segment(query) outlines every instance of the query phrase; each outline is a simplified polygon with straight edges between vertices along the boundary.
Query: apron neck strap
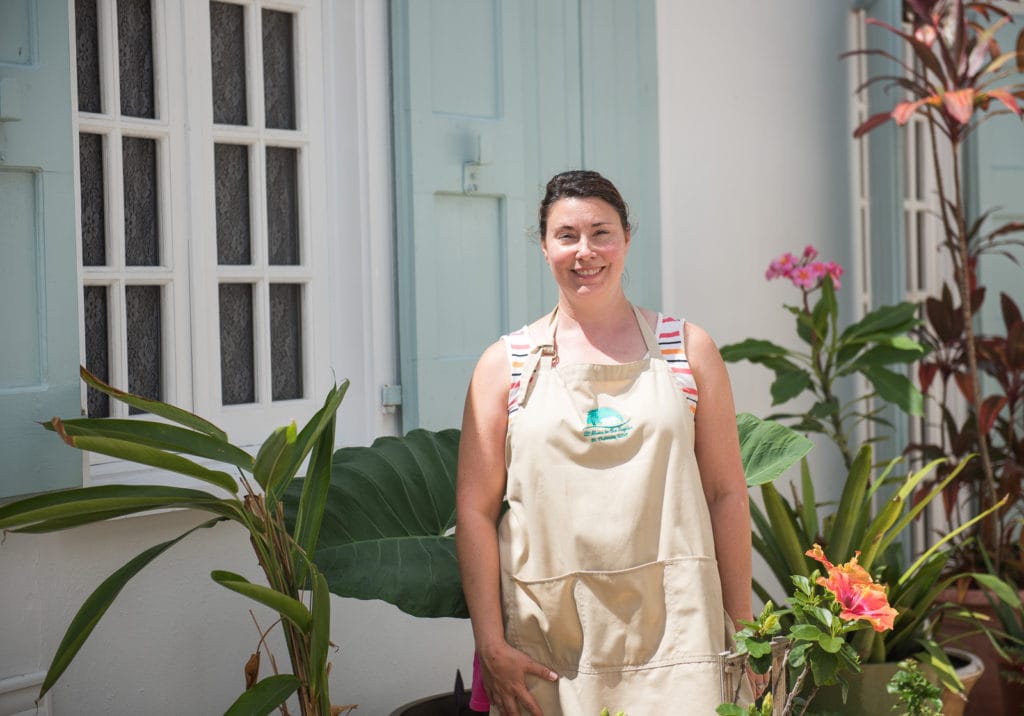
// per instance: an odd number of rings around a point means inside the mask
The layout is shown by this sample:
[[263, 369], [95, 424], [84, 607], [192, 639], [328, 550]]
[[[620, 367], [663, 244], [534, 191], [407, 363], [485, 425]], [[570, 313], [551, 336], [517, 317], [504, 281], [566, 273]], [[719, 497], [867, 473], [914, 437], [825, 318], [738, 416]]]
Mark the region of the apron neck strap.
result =
[[[555, 337], [558, 307], [556, 306], [550, 314], [541, 340], [532, 347], [520, 378], [521, 392], [519, 403], [520, 407], [524, 407], [532, 391], [533, 378], [538, 368], [549, 370], [552, 366], [553, 360], [556, 355], [555, 344]], [[663, 356], [656, 336], [638, 307], [631, 305], [649, 355], [651, 359], [662, 359]]]
[[633, 305], [632, 307], [649, 355], [651, 359], [661, 359], [663, 357], [657, 337], [640, 310], [637, 306]]

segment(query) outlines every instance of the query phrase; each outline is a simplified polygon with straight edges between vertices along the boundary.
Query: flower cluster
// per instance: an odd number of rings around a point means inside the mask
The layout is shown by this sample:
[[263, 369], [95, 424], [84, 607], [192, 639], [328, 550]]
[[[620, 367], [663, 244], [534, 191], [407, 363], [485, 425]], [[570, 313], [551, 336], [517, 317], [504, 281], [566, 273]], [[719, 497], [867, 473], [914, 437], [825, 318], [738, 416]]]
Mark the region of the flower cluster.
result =
[[840, 278], [845, 270], [835, 262], [824, 262], [816, 261], [818, 254], [817, 250], [812, 246], [808, 244], [799, 258], [788, 252], [772, 261], [765, 275], [768, 280], [780, 277], [789, 278], [796, 286], [805, 290], [814, 290], [827, 275], [831, 278], [834, 289], [840, 288]]
[[889, 605], [885, 586], [874, 582], [866, 570], [858, 564], [859, 550], [848, 563], [836, 566], [829, 561], [818, 544], [814, 544], [814, 548], [804, 553], [824, 565], [828, 573], [828, 577], [819, 577], [816, 582], [831, 592], [842, 608], [839, 617], [845, 620], [863, 620], [868, 622], [876, 632], [892, 630], [897, 611]]
[[[789, 609], [777, 610], [770, 600], [754, 622], [743, 622], [744, 628], [735, 634], [737, 653], [746, 655], [748, 665], [754, 673], [765, 674], [777, 669], [786, 674], [788, 679], [772, 678], [772, 689], [781, 688], [779, 693], [770, 694], [785, 716], [789, 716], [799, 709], [803, 714], [819, 687], [845, 683], [844, 673], [860, 671], [860, 658], [852, 644], [854, 632], [867, 630], [868, 623], [877, 632], [891, 630], [897, 613], [888, 603], [885, 586], [874, 582], [855, 555], [849, 562], [836, 566], [829, 561], [818, 544], [804, 554], [822, 563], [828, 574], [822, 577], [816, 568], [809, 576], [795, 575], [791, 577], [795, 589], [789, 598]], [[767, 716], [771, 711], [771, 701], [766, 710], [765, 701], [744, 707], [737, 705], [739, 694], [738, 688], [731, 703], [721, 704], [715, 711], [721, 716]], [[785, 641], [784, 657], [773, 653], [772, 644], [779, 636]]]

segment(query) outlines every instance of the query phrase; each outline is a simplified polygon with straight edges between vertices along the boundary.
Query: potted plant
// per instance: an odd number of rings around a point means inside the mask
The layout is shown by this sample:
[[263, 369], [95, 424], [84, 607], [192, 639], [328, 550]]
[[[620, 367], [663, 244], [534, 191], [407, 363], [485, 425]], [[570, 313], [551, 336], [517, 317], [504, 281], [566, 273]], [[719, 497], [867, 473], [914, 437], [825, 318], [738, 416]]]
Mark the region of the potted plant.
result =
[[[914, 655], [933, 666], [950, 689], [962, 689], [948, 658], [929, 629], [943, 602], [938, 598], [942, 588], [954, 583], [959, 575], [945, 573], [955, 539], [1006, 503], [1000, 502], [960, 525], [908, 566], [904, 558], [911, 523], [928, 504], [939, 497], [970, 463], [966, 459], [947, 471], [942, 480], [926, 486], [925, 481], [945, 460], [935, 460], [919, 471], [898, 479], [889, 477], [897, 462], [893, 461], [877, 475], [871, 440], [852, 455], [851, 433], [864, 421], [885, 425], [869, 402], [875, 396], [893, 401], [907, 413], [920, 413], [921, 395], [906, 378], [886, 366], [913, 362], [927, 354], [927, 347], [907, 335], [919, 324], [914, 304], [881, 307], [843, 329], [839, 324], [835, 290], [841, 270], [836, 265], [817, 262], [817, 252], [809, 246], [799, 258], [787, 253], [770, 264], [766, 278], [788, 278], [802, 291], [802, 305], [786, 307], [795, 315], [798, 336], [809, 348], [798, 352], [770, 342], [751, 339], [721, 349], [726, 360], [746, 360], [764, 365], [777, 374], [771, 390], [776, 404], [809, 392], [816, 401], [807, 411], [782, 415], [798, 429], [821, 433], [835, 443], [849, 469], [838, 505], [821, 515], [808, 467], [804, 462], [800, 485], [791, 502], [770, 483], [761, 487], [764, 510], [752, 503], [753, 543], [782, 585], [794, 578], [807, 578], [816, 566], [804, 555], [807, 544], [819, 543], [838, 559], [849, 560], [860, 545], [859, 565], [890, 586], [890, 601], [899, 613], [892, 630], [883, 634], [861, 631], [851, 638], [854, 650], [864, 663], [893, 663]], [[876, 389], [872, 394], [860, 396], [843, 405], [836, 399], [835, 381], [859, 373]], [[972, 577], [995, 586], [1005, 596], [1006, 586], [987, 573], [971, 573]], [[759, 583], [754, 586], [763, 601], [773, 595]]]
[[[767, 340], [752, 338], [722, 347], [721, 354], [726, 362], [748, 361], [769, 368], [776, 375], [770, 387], [773, 407], [809, 396], [814, 402], [808, 410], [773, 414], [768, 418], [787, 421], [799, 432], [822, 434], [836, 445], [847, 468], [853, 464], [855, 449], [848, 440], [863, 424], [887, 425], [878, 408], [873, 408], [870, 402], [873, 397], [895, 404], [910, 415], [921, 415], [923, 400], [921, 394], [906, 376], [891, 367], [913, 363], [925, 355], [927, 349], [909, 334], [918, 325], [916, 305], [908, 302], [881, 307], [840, 330], [836, 295], [844, 269], [834, 262], [819, 261], [817, 249], [808, 245], [799, 257], [787, 252], [771, 262], [766, 272], [767, 280], [788, 279], [802, 292], [800, 304], [784, 306], [794, 316], [797, 335], [806, 347], [792, 349]], [[858, 375], [875, 389], [841, 405], [839, 396], [844, 385], [847, 393]]]
[[[335, 452], [330, 480], [325, 495], [327, 503], [314, 560], [325, 577], [330, 590], [339, 596], [387, 601], [413, 616], [468, 618], [454, 547], [455, 509], [455, 480], [460, 431], [453, 429], [436, 432], [416, 429], [401, 437], [380, 437], [369, 447], [344, 447]], [[811, 450], [810, 441], [779, 424], [744, 414], [737, 417], [742, 461], [749, 486], [769, 483]], [[440, 714], [453, 707], [460, 691], [457, 687], [456, 694], [446, 693], [400, 707], [394, 714]], [[299, 479], [282, 495], [286, 523], [298, 518], [304, 487]]]
[[[938, 339], [953, 351], [954, 377], [967, 405], [967, 419], [958, 422], [943, 407], [941, 447], [947, 454], [977, 452], [981, 460], [962, 475], [961, 482], [969, 488], [968, 503], [989, 516], [966, 533], [956, 557], [957, 565], [980, 565], [979, 549], [992, 555], [994, 574], [1019, 577], [1020, 548], [1005, 544], [1006, 528], [1020, 513], [1021, 457], [991, 429], [994, 423], [1013, 425], [1016, 419], [998, 394], [986, 396], [981, 378], [986, 369], [985, 341], [975, 335], [974, 318], [984, 297], [984, 287], [978, 283], [977, 262], [983, 253], [1004, 252], [1007, 246], [1022, 243], [1010, 237], [1024, 227], [1020, 221], [992, 227], [989, 221], [991, 211], [970, 212], [961, 172], [965, 150], [980, 125], [994, 114], [1024, 115], [1024, 84], [1006, 82], [1013, 69], [1024, 73], [1024, 30], [1018, 33], [1015, 47], [1003, 52], [995, 34], [1014, 19], [1006, 8], [993, 3], [958, 0], [907, 0], [904, 4], [909, 32], [868, 19], [900, 38], [911, 61], [874, 49], [860, 52], [890, 58], [898, 68], [899, 76], [873, 77], [865, 86], [881, 81], [904, 90], [906, 99], [896, 102], [892, 110], [879, 112], [857, 127], [853, 136], [860, 137], [891, 120], [903, 126], [915, 115], [923, 118], [928, 131], [942, 230], [942, 245], [951, 259], [957, 304], [948, 290], [929, 307], [929, 321]], [[927, 387], [934, 376], [935, 364], [924, 363], [921, 374], [922, 387]], [[988, 511], [1004, 494], [1012, 497], [999, 511]], [[943, 173], [943, 159], [948, 157], [952, 165], [950, 176]], [[952, 488], [947, 507], [953, 506], [956, 487]], [[961, 315], [950, 320], [952, 309]], [[927, 451], [935, 445], [917, 446]]]
[[[149, 511], [183, 508], [209, 512], [213, 518], [171, 540], [150, 547], [108, 577], [83, 603], [69, 626], [41, 685], [40, 698], [54, 685], [124, 586], [160, 555], [196, 531], [230, 520], [246, 530], [267, 584], [253, 583], [235, 572], [217, 569], [210, 574], [215, 582], [278, 613], [293, 673], [279, 673], [271, 655], [272, 674], [260, 679], [261, 655], [268, 650], [263, 633], [245, 666], [246, 688], [226, 713], [241, 716], [268, 713], [277, 708], [288, 714], [287, 699], [295, 693], [303, 716], [327, 716], [354, 708], [332, 705], [329, 694], [330, 595], [325, 576], [310, 557], [316, 546], [326, 503], [325, 490], [329, 477], [334, 441], [335, 414], [349, 385], [346, 381], [330, 390], [321, 408], [300, 431], [294, 423], [273, 431], [254, 456], [229, 442], [224, 431], [200, 417], [169, 404], [126, 393], [109, 386], [82, 368], [81, 376], [89, 386], [153, 417], [138, 419], [53, 419], [43, 425], [73, 447], [181, 474], [205, 484], [205, 490], [156, 484], [91, 486], [37, 495], [0, 505], [0, 529], [28, 533], [53, 532]], [[295, 514], [286, 526], [280, 499], [308, 457], [309, 462]], [[218, 468], [220, 464], [234, 469], [235, 475]]]
[[850, 643], [849, 634], [870, 627], [877, 632], [891, 630], [897, 612], [888, 603], [885, 586], [874, 582], [866, 570], [859, 566], [855, 557], [845, 564], [836, 566], [830, 562], [818, 544], [804, 554], [825, 566], [827, 576], [822, 576], [817, 568], [808, 577], [795, 576], [791, 579], [795, 588], [789, 599], [790, 608], [778, 612], [769, 600], [755, 621], [744, 622], [745, 626], [736, 636], [738, 654], [742, 655], [755, 673], [770, 674], [770, 687], [761, 702], [744, 708], [735, 704], [740, 693], [737, 683], [730, 702], [720, 705], [716, 711], [723, 716], [760, 716], [765, 713], [781, 716], [807, 712], [821, 687], [837, 685], [847, 688], [846, 672], [860, 672], [860, 659]]

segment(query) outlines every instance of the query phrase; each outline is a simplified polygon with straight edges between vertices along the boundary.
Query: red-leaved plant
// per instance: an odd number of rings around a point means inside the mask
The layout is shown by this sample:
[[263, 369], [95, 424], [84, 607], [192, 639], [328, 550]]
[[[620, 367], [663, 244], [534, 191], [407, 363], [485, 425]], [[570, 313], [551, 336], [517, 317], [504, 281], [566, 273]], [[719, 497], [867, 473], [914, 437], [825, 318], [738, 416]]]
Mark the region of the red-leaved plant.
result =
[[[1024, 73], [1024, 31], [1018, 34], [1014, 48], [1003, 52], [995, 35], [1014, 19], [1008, 11], [988, 2], [966, 2], [962, 0], [905, 0], [909, 32], [873, 19], [867, 20], [902, 38], [914, 61], [910, 62], [877, 48], [849, 53], [882, 56], [894, 62], [902, 71], [900, 75], [872, 77], [860, 90], [880, 81], [905, 90], [906, 99], [896, 102], [891, 110], [875, 114], [855, 129], [854, 136], [858, 138], [891, 120], [903, 126], [915, 115], [924, 116], [929, 132], [944, 238], [942, 244], [951, 258], [962, 318], [964, 371], [958, 381], [970, 403], [969, 410], [974, 421], [992, 416], [991, 403], [986, 410], [980, 389], [979, 343], [974, 334], [973, 317], [979, 305], [973, 271], [979, 254], [1024, 242], [1006, 237], [1024, 229], [1024, 222], [1010, 222], [997, 227], [984, 227], [991, 212], [969, 217], [961, 175], [964, 145], [984, 120], [999, 114], [1024, 115], [1024, 83], [1008, 82], [1014, 70]], [[982, 477], [977, 492], [981, 512], [996, 504], [1006, 491], [997, 481], [986, 430], [974, 430], [971, 450], [980, 453]], [[1002, 559], [998, 534], [999, 515], [994, 515], [982, 523], [979, 536], [982, 544], [994, 558], [997, 573]], [[940, 159], [948, 154], [953, 165], [950, 178], [943, 174]]]

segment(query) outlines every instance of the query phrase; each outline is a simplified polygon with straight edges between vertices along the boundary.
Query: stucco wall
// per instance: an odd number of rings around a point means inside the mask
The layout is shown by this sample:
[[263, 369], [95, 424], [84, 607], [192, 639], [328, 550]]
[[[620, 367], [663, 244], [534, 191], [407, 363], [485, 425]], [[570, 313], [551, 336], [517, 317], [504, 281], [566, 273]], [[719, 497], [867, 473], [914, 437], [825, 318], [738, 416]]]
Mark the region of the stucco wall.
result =
[[[793, 332], [781, 302], [796, 300], [793, 287], [763, 282], [763, 270], [772, 256], [813, 242], [826, 257], [849, 264], [850, 233], [846, 72], [837, 58], [845, 41], [846, 3], [815, 0], [703, 3], [660, 0], [658, 22], [664, 305], [701, 324], [722, 344], [755, 335], [786, 341]], [[53, 714], [208, 714], [223, 711], [243, 685], [242, 665], [258, 639], [243, 600], [211, 583], [209, 570], [221, 567], [255, 576], [257, 569], [241, 531], [225, 525], [195, 534], [163, 556], [126, 589], [53, 693]], [[173, 512], [50, 536], [9, 535], [0, 553], [0, 679], [44, 670], [75, 608], [101, 579], [147, 546], [173, 537], [202, 519], [190, 512]], [[412, 619], [387, 604], [334, 599], [332, 635], [340, 650], [333, 655], [332, 688], [335, 701], [360, 703], [359, 715], [386, 714], [400, 703], [447, 688], [458, 665], [468, 677], [472, 645], [467, 621]], [[344, 442], [366, 441], [387, 422], [378, 416], [372, 387], [385, 377], [376, 366], [394, 364], [388, 319], [379, 313], [391, 304], [387, 251], [378, 248], [389, 240], [386, 149], [355, 145], [333, 148], [361, 165], [363, 194], [351, 199], [375, 206], [364, 226], [360, 258], [335, 256], [343, 280], [335, 284], [338, 316], [358, 314], [357, 340], [334, 346], [341, 376], [363, 379], [342, 410]], [[732, 370], [738, 409], [762, 413], [768, 409], [767, 372], [738, 366]], [[352, 87], [352, 91], [386, 127], [385, 57], [363, 55], [359, 62], [379, 63], [380, 86]], [[341, 29], [354, 20], [373, 33], [386, 32], [382, 3], [356, 3], [367, 14], [353, 18], [342, 11], [328, 19]], [[265, 612], [257, 618], [265, 628], [271, 622]], [[288, 661], [282, 646], [277, 646], [278, 660]]]
[[[816, 246], [824, 259], [835, 260], [851, 270], [850, 97], [846, 69], [837, 56], [846, 49], [848, 3], [813, 0], [776, 0], [770, 3], [738, 2], [696, 3], [661, 0], [658, 5], [659, 80], [664, 304], [704, 327], [720, 346], [754, 336], [797, 347], [793, 317], [781, 305], [799, 303], [800, 292], [787, 281], [766, 282], [763, 275], [771, 259], [786, 251], [800, 252], [807, 243]], [[729, 366], [738, 411], [769, 415], [771, 372], [743, 363]], [[820, 441], [809, 460], [823, 500], [839, 494], [843, 472], [831, 445]], [[853, 275], [849, 275], [839, 297], [847, 316], [851, 312]]]

